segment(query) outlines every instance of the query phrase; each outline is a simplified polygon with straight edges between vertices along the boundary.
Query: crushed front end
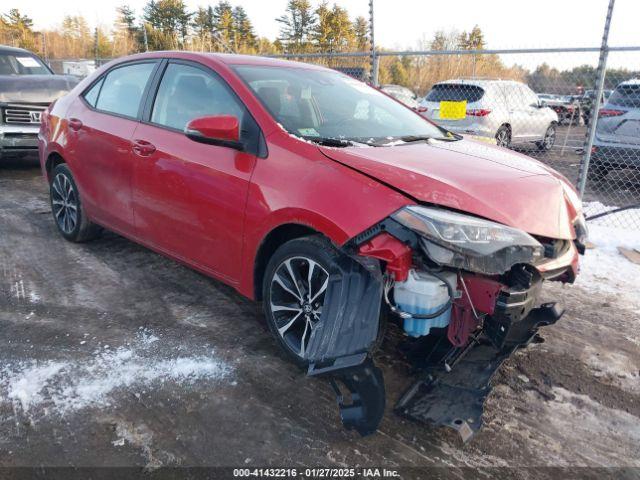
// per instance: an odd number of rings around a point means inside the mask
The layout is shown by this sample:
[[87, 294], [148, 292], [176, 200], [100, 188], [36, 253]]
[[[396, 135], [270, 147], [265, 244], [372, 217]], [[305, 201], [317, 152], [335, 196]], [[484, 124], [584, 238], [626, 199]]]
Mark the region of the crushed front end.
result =
[[[428, 424], [449, 426], [459, 431], [465, 442], [481, 427], [484, 401], [491, 390], [490, 383], [493, 374], [514, 351], [536, 339], [539, 327], [555, 323], [563, 314], [563, 308], [555, 303], [539, 304], [538, 297], [544, 280], [573, 282], [577, 273], [579, 253], [583, 253], [586, 234], [583, 217], [577, 215], [574, 225], [575, 238], [570, 240], [539, 238], [517, 229], [476, 217], [444, 209], [417, 205], [406, 207], [354, 238], [344, 246], [344, 253], [364, 264], [372, 259], [379, 260], [383, 302], [400, 322], [407, 336], [404, 352], [418, 374], [418, 379], [401, 397], [395, 409], [398, 414]], [[381, 375], [368, 357], [367, 362], [346, 372], [355, 372], [355, 378], [371, 378], [368, 390], [361, 386], [360, 393], [349, 387], [349, 380], [343, 382], [355, 395], [358, 405], [370, 405], [377, 413], [367, 421], [367, 432], [374, 431], [384, 408], [384, 390]], [[345, 411], [341, 402], [344, 422]]]

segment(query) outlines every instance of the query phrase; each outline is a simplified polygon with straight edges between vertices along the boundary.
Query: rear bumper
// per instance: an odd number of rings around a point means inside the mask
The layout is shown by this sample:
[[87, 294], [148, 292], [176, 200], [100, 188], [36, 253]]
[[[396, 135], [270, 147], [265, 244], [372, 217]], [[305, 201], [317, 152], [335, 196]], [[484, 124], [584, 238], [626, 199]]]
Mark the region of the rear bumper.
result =
[[36, 153], [38, 150], [38, 137], [39, 125], [10, 125], [2, 124], [0, 127], [0, 156], [7, 156], [24, 153]]

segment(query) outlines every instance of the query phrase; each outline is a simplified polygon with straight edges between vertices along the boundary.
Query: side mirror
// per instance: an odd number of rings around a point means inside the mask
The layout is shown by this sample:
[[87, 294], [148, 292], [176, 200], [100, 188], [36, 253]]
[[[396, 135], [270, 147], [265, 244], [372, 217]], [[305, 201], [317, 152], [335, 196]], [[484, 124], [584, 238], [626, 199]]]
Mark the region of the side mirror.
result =
[[201, 117], [191, 120], [186, 126], [184, 132], [187, 137], [196, 142], [232, 148], [240, 151], [244, 150], [244, 146], [240, 139], [240, 131], [238, 118], [231, 115], [221, 115], [217, 116], [209, 116]]

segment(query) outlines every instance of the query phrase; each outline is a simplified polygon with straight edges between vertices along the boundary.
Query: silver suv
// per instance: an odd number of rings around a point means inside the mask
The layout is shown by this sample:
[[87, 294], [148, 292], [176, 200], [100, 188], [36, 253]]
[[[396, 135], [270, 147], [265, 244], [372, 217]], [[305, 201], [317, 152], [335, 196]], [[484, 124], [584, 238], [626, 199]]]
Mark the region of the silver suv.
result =
[[456, 133], [494, 139], [498, 145], [508, 147], [514, 144], [535, 143], [540, 150], [549, 150], [554, 145], [558, 120], [557, 114], [542, 101], [538, 97], [528, 86], [520, 82], [509, 80], [454, 79], [435, 84], [421, 103], [424, 116], [447, 129]]
[[640, 168], [640, 79], [633, 79], [619, 84], [599, 111], [588, 177], [593, 180], [599, 180], [605, 177], [610, 170], [630, 168], [636, 169]]

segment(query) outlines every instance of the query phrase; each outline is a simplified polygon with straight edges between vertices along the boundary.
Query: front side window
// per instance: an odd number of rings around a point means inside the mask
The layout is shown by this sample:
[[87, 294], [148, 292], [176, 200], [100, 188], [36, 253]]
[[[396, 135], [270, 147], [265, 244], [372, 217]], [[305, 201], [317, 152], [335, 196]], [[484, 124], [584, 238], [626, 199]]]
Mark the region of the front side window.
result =
[[291, 134], [310, 140], [335, 139], [382, 145], [403, 137], [426, 137], [450, 140], [454, 138], [444, 130], [432, 124], [406, 107], [367, 85], [339, 72], [291, 67], [279, 67], [242, 65], [235, 68], [236, 72], [252, 90], [278, 123]]
[[149, 62], [118, 67], [108, 73], [104, 80], [95, 105], [97, 109], [108, 112], [134, 118], [137, 116], [146, 85], [156, 64]]
[[236, 116], [241, 124], [245, 109], [217, 76], [194, 66], [170, 63], [167, 67], [160, 84], [152, 112], [151, 122], [183, 131], [188, 122], [199, 117], [218, 115], [231, 115]]
[[26, 53], [0, 53], [0, 75], [51, 75], [51, 72], [42, 61], [38, 58], [25, 52]]

